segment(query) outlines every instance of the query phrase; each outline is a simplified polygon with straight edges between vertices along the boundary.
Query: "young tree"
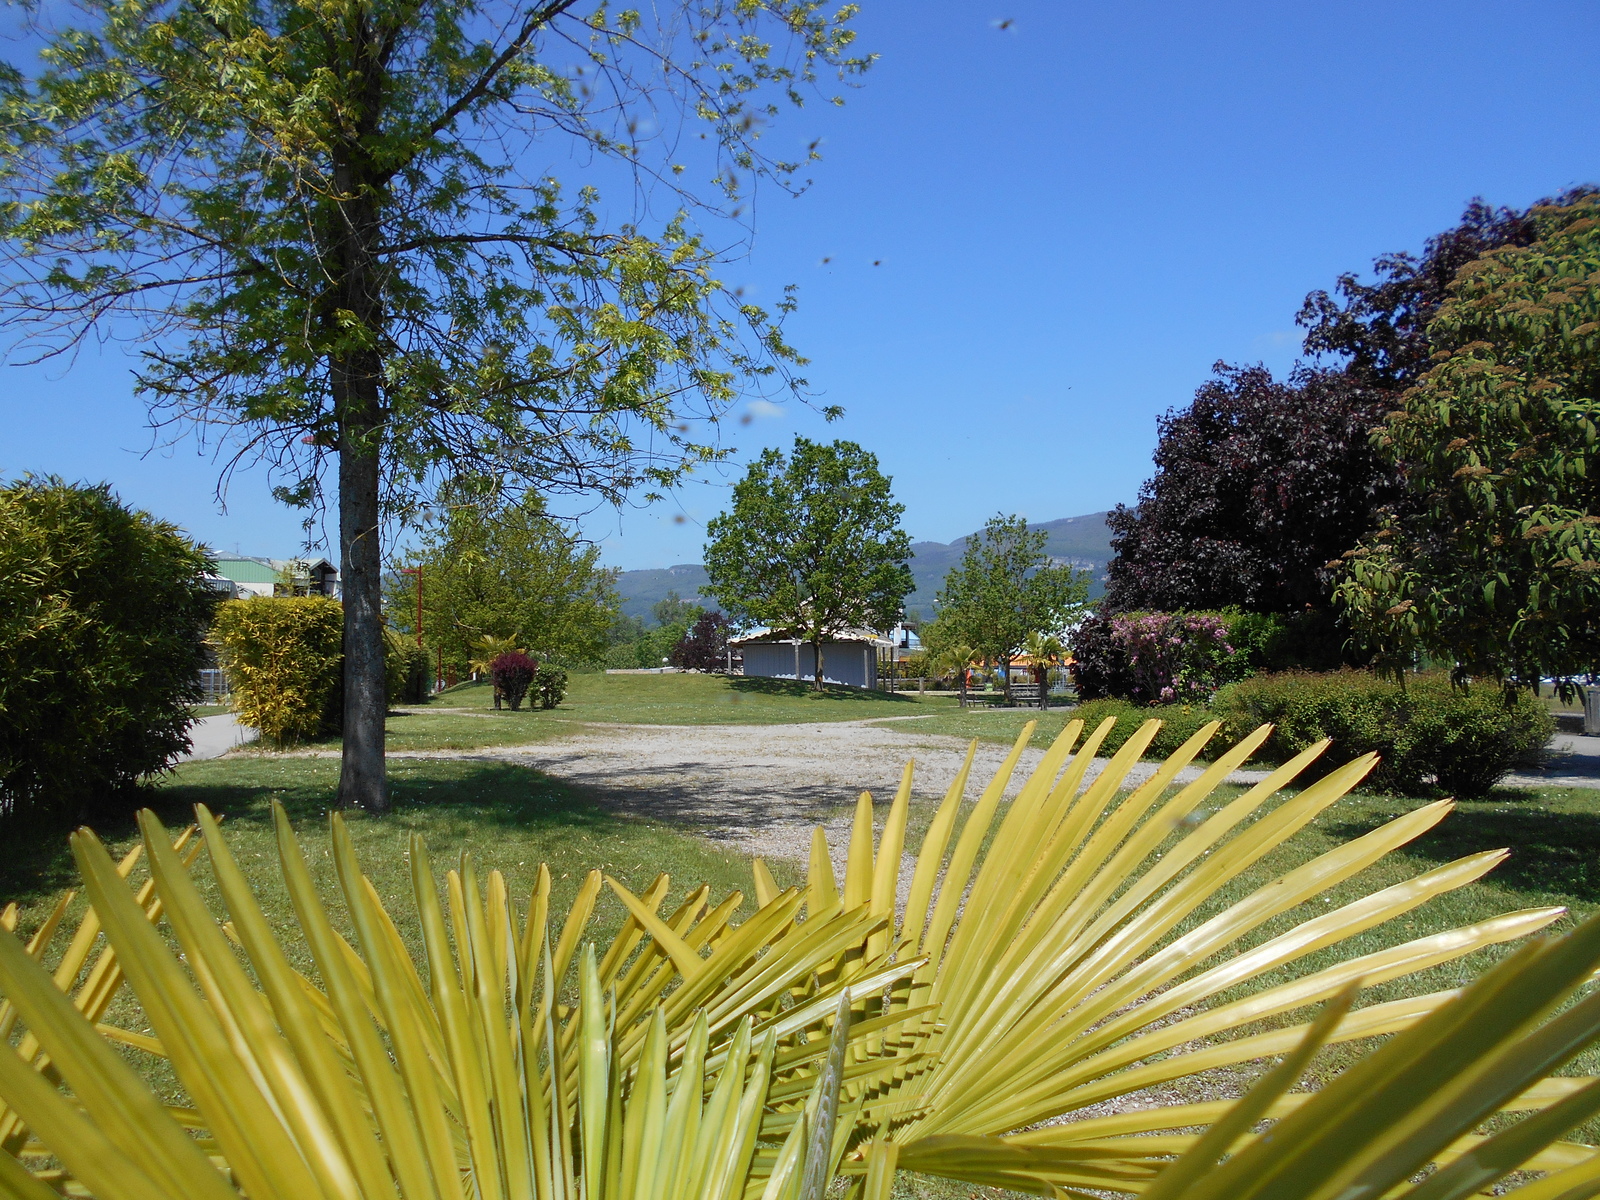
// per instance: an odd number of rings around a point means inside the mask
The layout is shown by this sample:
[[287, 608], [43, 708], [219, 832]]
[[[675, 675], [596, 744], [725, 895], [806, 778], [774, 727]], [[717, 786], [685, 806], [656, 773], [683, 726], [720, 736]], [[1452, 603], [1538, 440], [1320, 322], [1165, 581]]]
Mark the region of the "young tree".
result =
[[1060, 634], [1086, 610], [1089, 582], [1089, 573], [1053, 563], [1045, 548], [1049, 536], [1043, 531], [1029, 529], [1024, 517], [998, 515], [988, 521], [984, 530], [967, 541], [962, 561], [950, 571], [939, 594], [940, 614], [924, 633], [924, 640], [935, 650], [963, 643], [1000, 664], [1009, 694], [1009, 666], [1032, 634]]
[[1428, 329], [1436, 361], [1377, 433], [1382, 448], [1405, 464], [1422, 503], [1415, 512], [1391, 515], [1377, 532], [1345, 555], [1346, 575], [1338, 590], [1359, 630], [1397, 667], [1421, 651], [1453, 662], [1457, 677], [1484, 676], [1530, 685], [1546, 674], [1565, 679], [1600, 671], [1600, 285], [1600, 195], [1533, 209], [1538, 238], [1528, 247], [1503, 246], [1464, 267]]
[[701, 605], [681, 598], [675, 590], [669, 590], [664, 598], [652, 605], [651, 612], [658, 627], [681, 625], [687, 627], [693, 624], [705, 610]]
[[[725, 291], [692, 216], [739, 216], [756, 177], [790, 180], [802, 164], [767, 155], [759, 138], [783, 95], [798, 103], [821, 71], [850, 76], [867, 62], [850, 54], [852, 5], [828, 13], [814, 0], [672, 1], [638, 10], [595, 1], [275, 0], [221, 9], [187, 0], [83, 0], [84, 28], [36, 31], [46, 45], [37, 70], [0, 69], [0, 235], [10, 282], [0, 297], [37, 355], [69, 350], [104, 318], [138, 321], [146, 343], [137, 383], [162, 421], [226, 430], [239, 455], [261, 454], [279, 470], [278, 497], [316, 510], [326, 474], [335, 478], [346, 628], [343, 802], [384, 810], [381, 532], [386, 516], [411, 516], [440, 477], [471, 476], [612, 500], [674, 479], [718, 454], [713, 424], [742, 386], [797, 363], [774, 317]], [[632, 221], [591, 186], [608, 178], [635, 201]], [[561, 162], [585, 162], [590, 185], [566, 190], [553, 172]]]
[[813, 647], [815, 687], [822, 690], [824, 675], [823, 641], [850, 628], [889, 629], [896, 621], [902, 600], [915, 586], [909, 566], [910, 542], [898, 523], [905, 507], [892, 499], [891, 480], [880, 472], [876, 457], [852, 442], [836, 441], [826, 446], [797, 436], [790, 457], [775, 449], [766, 450], [733, 489], [732, 508], [709, 522], [705, 557], [711, 592], [733, 620], [790, 630]]
[[1362, 385], [1348, 372], [1298, 369], [1284, 382], [1263, 367], [1231, 367], [1219, 362], [1188, 408], [1161, 419], [1154, 474], [1141, 488], [1137, 507], [1118, 506], [1107, 518], [1115, 556], [1109, 566], [1104, 611], [1242, 608], [1248, 611], [1297, 613], [1309, 606], [1328, 607], [1332, 577], [1325, 565], [1373, 527], [1380, 507], [1397, 503], [1405, 494], [1400, 472], [1370, 441], [1370, 431], [1393, 403], [1387, 393]]
[[[426, 533], [421, 549], [408, 558], [409, 565], [423, 569], [423, 630], [425, 643], [441, 652], [446, 664], [462, 671], [477, 657], [491, 658], [505, 650], [524, 649], [538, 659], [559, 656], [581, 661], [598, 659], [605, 649], [607, 632], [618, 615], [614, 572], [598, 567], [599, 548], [584, 543], [545, 512], [541, 498], [532, 492], [505, 506], [476, 504], [456, 492], [445, 506], [443, 519]], [[387, 597], [393, 625], [414, 633], [415, 595], [413, 577], [391, 574]]]

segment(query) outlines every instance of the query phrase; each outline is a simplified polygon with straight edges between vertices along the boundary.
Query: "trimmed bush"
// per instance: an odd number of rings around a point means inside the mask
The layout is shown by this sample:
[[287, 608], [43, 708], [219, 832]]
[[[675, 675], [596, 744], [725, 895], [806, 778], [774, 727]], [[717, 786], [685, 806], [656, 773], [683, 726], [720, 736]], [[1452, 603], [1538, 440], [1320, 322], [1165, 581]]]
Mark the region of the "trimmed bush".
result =
[[490, 663], [490, 674], [494, 687], [501, 698], [508, 702], [513, 711], [518, 711], [529, 690], [534, 684], [540, 672], [536, 661], [520, 651], [511, 651], [497, 655]]
[[191, 706], [202, 699], [198, 673], [208, 662], [203, 638], [219, 595], [205, 577], [212, 566], [206, 553], [175, 526], [124, 506], [107, 486], [69, 485], [56, 478], [29, 478], [0, 487], [0, 818], [75, 819], [117, 808], [131, 809], [136, 785], [188, 749]]
[[260, 597], [229, 602], [219, 606], [212, 632], [228, 678], [232, 705], [242, 723], [258, 728], [265, 743], [279, 747], [339, 730], [342, 704], [342, 606], [331, 597]]
[[392, 629], [385, 628], [385, 662], [387, 699], [389, 704], [419, 704], [428, 701], [430, 688], [431, 666], [427, 649]]
[[543, 666], [538, 672], [535, 686], [538, 692], [540, 707], [544, 709], [553, 709], [561, 703], [565, 696], [568, 683], [568, 674], [565, 669], [554, 666]]
[[1332, 747], [1319, 761], [1322, 772], [1368, 752], [1377, 752], [1383, 760], [1369, 782], [1377, 788], [1410, 794], [1424, 794], [1431, 790], [1467, 797], [1485, 794], [1520, 761], [1539, 752], [1553, 732], [1553, 720], [1539, 699], [1522, 690], [1509, 697], [1495, 684], [1453, 687], [1444, 671], [1408, 677], [1403, 686], [1356, 669], [1324, 673], [1294, 672], [1260, 676], [1231, 685], [1218, 694], [1212, 708], [1225, 721], [1224, 740], [1235, 739], [1265, 721], [1276, 726], [1260, 757], [1281, 763], [1326, 736], [1333, 739]]
[[1085, 737], [1108, 716], [1118, 720], [1096, 754], [1111, 755], [1120, 750], [1130, 736], [1147, 720], [1159, 719], [1163, 724], [1146, 756], [1166, 757], [1183, 744], [1215, 715], [1202, 705], [1173, 704], [1153, 706], [1139, 705], [1123, 699], [1103, 698], [1082, 703], [1070, 712], [1070, 717], [1085, 721]]

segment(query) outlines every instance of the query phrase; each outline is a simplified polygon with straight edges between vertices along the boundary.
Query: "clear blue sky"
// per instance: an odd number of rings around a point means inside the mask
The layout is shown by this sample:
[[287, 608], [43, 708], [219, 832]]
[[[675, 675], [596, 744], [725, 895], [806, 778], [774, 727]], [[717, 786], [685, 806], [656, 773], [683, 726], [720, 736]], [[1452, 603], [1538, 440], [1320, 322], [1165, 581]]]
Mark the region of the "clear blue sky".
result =
[[[802, 434], [853, 439], [875, 451], [894, 480], [912, 538], [950, 541], [1000, 510], [1043, 521], [1131, 502], [1148, 471], [1158, 415], [1186, 401], [1217, 358], [1289, 367], [1300, 348], [1292, 318], [1305, 292], [1451, 225], [1471, 196], [1518, 206], [1577, 182], [1600, 180], [1600, 7], [1587, 0], [1521, 3], [1147, 4], [864, 0], [860, 43], [883, 56], [842, 111], [816, 106], [784, 116], [770, 135], [783, 150], [824, 136], [814, 189], [793, 201], [769, 189], [758, 204], [755, 252], [723, 273], [767, 303], [794, 281], [802, 306], [789, 328], [819, 399], [848, 409], [830, 428], [808, 411], [762, 413], [730, 433], [743, 456]], [[111, 481], [126, 499], [178, 522], [217, 548], [280, 556], [299, 544], [299, 516], [272, 503], [260, 475], [241, 472], [220, 515], [213, 496], [217, 468], [190, 445], [140, 458], [150, 443], [119, 346], [45, 368], [8, 368], [0, 378], [0, 476], [29, 470]], [[592, 514], [584, 523], [611, 565], [630, 568], [699, 561], [703, 523], [723, 506], [727, 478], [686, 488], [677, 502], [655, 510]]]

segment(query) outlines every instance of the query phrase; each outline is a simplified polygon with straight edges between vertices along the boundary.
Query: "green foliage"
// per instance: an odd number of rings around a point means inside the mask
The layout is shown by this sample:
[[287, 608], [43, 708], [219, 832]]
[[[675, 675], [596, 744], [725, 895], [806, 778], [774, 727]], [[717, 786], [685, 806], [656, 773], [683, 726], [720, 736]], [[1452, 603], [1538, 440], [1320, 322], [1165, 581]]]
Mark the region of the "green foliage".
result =
[[1031, 633], [1060, 633], [1085, 611], [1089, 584], [1088, 574], [1067, 566], [1053, 566], [1045, 549], [1048, 536], [1044, 531], [1031, 531], [1022, 517], [997, 515], [986, 524], [984, 531], [968, 540], [962, 562], [948, 574], [940, 592], [940, 615], [924, 630], [923, 639], [935, 652], [967, 644], [979, 654], [1006, 664], [1020, 652]]
[[789, 630], [813, 644], [819, 657], [814, 686], [823, 688], [822, 640], [851, 628], [888, 629], [897, 621], [902, 600], [915, 586], [908, 564], [911, 543], [899, 523], [905, 507], [892, 499], [891, 480], [880, 472], [876, 457], [852, 442], [836, 441], [826, 446], [797, 436], [790, 456], [768, 448], [734, 487], [731, 508], [708, 523], [705, 556], [710, 589], [732, 621]]
[[1338, 593], [1359, 633], [1379, 650], [1389, 670], [1409, 665], [1420, 652], [1453, 663], [1459, 677], [1487, 677], [1530, 684], [1544, 674], [1568, 679], [1600, 669], [1600, 367], [1600, 196], [1532, 210], [1538, 238], [1531, 246], [1503, 246], [1464, 266], [1429, 327], [1435, 363], [1375, 436], [1406, 468], [1420, 500], [1416, 513], [1396, 515], [1349, 553]]
[[[606, 633], [616, 618], [615, 573], [598, 566], [599, 547], [587, 544], [545, 512], [543, 500], [531, 493], [508, 505], [480, 504], [461, 494], [447, 498], [441, 519], [427, 531], [422, 547], [407, 563], [423, 570], [423, 635], [430, 650], [442, 650], [444, 665], [460, 672], [485, 669], [487, 659], [507, 649], [521, 649], [541, 660], [557, 656], [576, 661], [595, 661], [605, 653]], [[392, 574], [386, 591], [390, 625], [405, 630], [415, 630], [415, 576]]]
[[[41, 27], [22, 68], [0, 68], [0, 298], [10, 335], [40, 357], [73, 346], [103, 319], [149, 338], [136, 384], [163, 422], [229, 430], [276, 469], [278, 500], [316, 509], [335, 475], [347, 616], [345, 802], [384, 810], [381, 570], [387, 517], [415, 519], [442, 477], [618, 501], [675, 482], [728, 450], [690, 431], [713, 429], [742, 394], [799, 387], [782, 324], [793, 303], [787, 291], [773, 312], [747, 302], [717, 277], [725, 239], [697, 227], [740, 216], [756, 178], [786, 180], [816, 153], [777, 159], [760, 140], [783, 102], [802, 103], [822, 74], [856, 76], [871, 60], [850, 53], [855, 6], [788, 0], [614, 8], [605, 0], [508, 0], [504, 3], [265, 0], [224, 14], [195, 5], [89, 0], [62, 22]], [[654, 183], [637, 205], [605, 203], [593, 185], [563, 186], [555, 164], [600, 161], [629, 188]]]
[[425, 647], [391, 629], [386, 629], [384, 642], [385, 652], [386, 692], [389, 704], [418, 704], [426, 702], [429, 697], [432, 671], [429, 653]]
[[545, 664], [538, 669], [534, 685], [537, 692], [540, 707], [546, 710], [556, 708], [565, 697], [568, 684], [568, 673], [563, 668]]
[[124, 506], [106, 486], [74, 486], [55, 478], [28, 478], [0, 487], [0, 818], [71, 816], [86, 805], [110, 805], [189, 747], [190, 706], [201, 698], [197, 672], [206, 665], [204, 635], [218, 594], [208, 584], [209, 556], [175, 526]]
[[1113, 755], [1149, 720], [1158, 720], [1163, 723], [1150, 745], [1149, 754], [1165, 758], [1216, 717], [1206, 706], [1194, 704], [1140, 705], [1125, 699], [1103, 698], [1084, 702], [1070, 711], [1070, 718], [1084, 721], [1085, 729], [1093, 730], [1108, 717], [1117, 719], [1101, 744], [1099, 753]]
[[1554, 730], [1552, 719], [1541, 701], [1524, 691], [1508, 695], [1492, 683], [1455, 687], [1443, 671], [1405, 677], [1403, 685], [1362, 671], [1345, 670], [1327, 673], [1295, 672], [1258, 676], [1223, 689], [1212, 706], [1230, 733], [1271, 722], [1275, 727], [1261, 754], [1270, 761], [1284, 762], [1326, 737], [1334, 741], [1322, 762], [1331, 767], [1370, 752], [1380, 754], [1380, 765], [1372, 777], [1373, 786], [1410, 795], [1426, 794], [1433, 789], [1460, 796], [1482, 796], [1520, 760], [1539, 752]]
[[[270, 0], [220, 20], [191, 7], [90, 0], [39, 56], [45, 67], [8, 80], [4, 125], [11, 133], [0, 174], [0, 236], [21, 265], [5, 299], [47, 341], [113, 310], [135, 312], [169, 336], [139, 375], [145, 393], [182, 416], [237, 423], [276, 448], [293, 478], [281, 494], [306, 503], [333, 455], [384, 461], [395, 501], [418, 494], [436, 468], [554, 482], [613, 495], [662, 482], [719, 451], [686, 438], [685, 414], [720, 411], [737, 397], [736, 382], [794, 360], [771, 314], [736, 298], [714, 276], [717, 253], [693, 232], [682, 209], [719, 217], [755, 175], [787, 177], [804, 164], [769, 156], [758, 140], [784, 98], [800, 104], [819, 71], [853, 76], [870, 60], [850, 55], [852, 7], [830, 12], [807, 0], [618, 10], [602, 2], [386, 6]], [[649, 170], [680, 215], [655, 229], [605, 223], [606, 207], [594, 187], [563, 188], [545, 152], [537, 178], [520, 170], [522, 155], [565, 135], [586, 154]], [[687, 174], [679, 140], [651, 136], [669, 110], [707, 129]]]
[[212, 633], [227, 675], [234, 709], [242, 723], [258, 729], [264, 741], [273, 746], [287, 746], [338, 728], [341, 714], [342, 646], [343, 615], [340, 603], [326, 596], [258, 598], [226, 602], [218, 607]]

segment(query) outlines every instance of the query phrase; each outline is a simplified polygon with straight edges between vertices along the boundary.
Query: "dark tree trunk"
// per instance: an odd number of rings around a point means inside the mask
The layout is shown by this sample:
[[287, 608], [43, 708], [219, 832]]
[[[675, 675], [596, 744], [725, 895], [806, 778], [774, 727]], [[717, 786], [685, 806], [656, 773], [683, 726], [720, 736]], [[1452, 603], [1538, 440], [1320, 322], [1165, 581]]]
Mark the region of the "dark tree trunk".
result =
[[814, 653], [814, 691], [824, 691], [823, 674], [823, 656], [822, 643], [820, 639], [812, 642]]
[[[386, 684], [383, 637], [379, 511], [380, 456], [376, 445], [353, 444], [348, 433], [341, 436], [339, 472], [340, 544], [344, 623], [344, 684], [343, 737], [339, 804], [379, 813], [389, 811], [385, 759]], [[351, 379], [352, 391], [360, 391], [359, 380]]]

